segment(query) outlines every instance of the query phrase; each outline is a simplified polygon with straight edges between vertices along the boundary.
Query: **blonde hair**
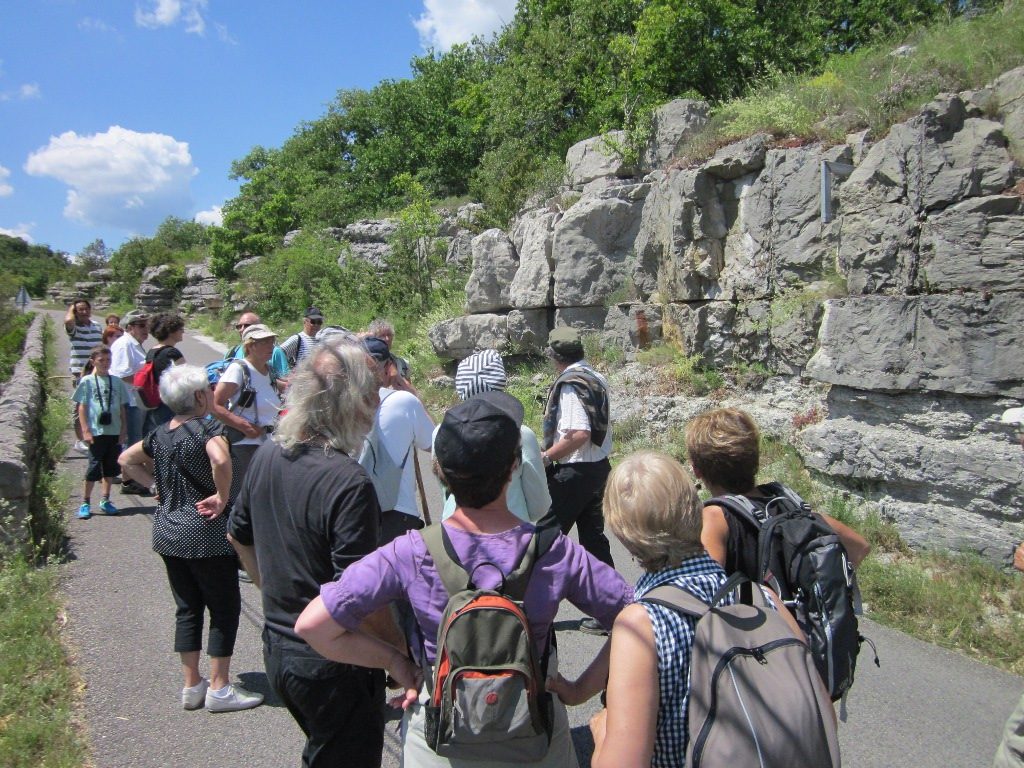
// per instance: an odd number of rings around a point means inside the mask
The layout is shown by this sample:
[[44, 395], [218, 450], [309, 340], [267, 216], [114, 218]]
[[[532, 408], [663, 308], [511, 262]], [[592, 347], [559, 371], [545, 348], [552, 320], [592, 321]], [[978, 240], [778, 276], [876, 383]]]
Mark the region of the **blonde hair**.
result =
[[376, 378], [368, 365], [368, 356], [363, 348], [339, 338], [321, 342], [291, 374], [285, 404], [286, 411], [274, 432], [274, 440], [288, 451], [304, 443], [321, 442], [325, 445], [350, 455], [358, 450], [371, 426], [378, 403]]
[[686, 429], [686, 444], [689, 460], [699, 476], [708, 482], [733, 493], [744, 493], [754, 487], [759, 466], [759, 451], [760, 437], [758, 427], [750, 415], [739, 409], [727, 408], [714, 410], [697, 416], [688, 423]]
[[674, 458], [660, 452], [638, 452], [624, 459], [610, 474], [605, 491], [603, 506], [605, 520], [613, 532], [647, 572], [652, 572], [677, 565], [684, 559], [701, 552], [702, 506], [695, 487], [684, 467]]

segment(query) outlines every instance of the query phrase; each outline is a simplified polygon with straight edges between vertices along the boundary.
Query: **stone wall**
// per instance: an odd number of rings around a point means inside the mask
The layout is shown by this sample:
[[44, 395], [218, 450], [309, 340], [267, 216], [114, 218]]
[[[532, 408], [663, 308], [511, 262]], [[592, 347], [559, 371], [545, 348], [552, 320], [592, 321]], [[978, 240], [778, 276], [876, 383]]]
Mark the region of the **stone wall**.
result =
[[[639, 346], [666, 336], [708, 366], [759, 363], [800, 387], [826, 391], [824, 420], [801, 431], [794, 439], [811, 469], [831, 483], [876, 502], [913, 545], [953, 547], [1005, 561], [1024, 533], [1024, 456], [998, 415], [1024, 400], [1024, 224], [1020, 159], [1024, 154], [1024, 73], [1021, 67], [978, 92], [942, 95], [874, 143], [865, 133], [851, 135], [844, 145], [794, 145], [759, 134], [721, 148], [711, 159], [691, 168], [667, 159], [708, 117], [700, 102], [673, 101], [656, 115], [657, 131], [638, 171], [615, 158], [616, 134], [581, 142], [567, 154], [567, 188], [541, 206], [521, 211], [507, 233], [493, 229], [474, 238], [465, 316], [440, 323], [430, 335], [438, 355], [456, 360], [484, 346], [511, 352], [540, 350], [553, 326], [572, 325], [599, 333], [602, 344], [620, 347], [628, 361]], [[831, 177], [832, 221], [821, 220], [822, 163], [853, 166], [852, 175]]]
[[29, 328], [22, 357], [15, 367], [13, 375], [0, 392], [0, 499], [10, 506], [3, 513], [14, 513], [14, 523], [11, 527], [3, 526], [0, 534], [20, 539], [29, 535], [26, 526], [31, 495], [35, 479], [36, 449], [39, 439], [39, 421], [42, 402], [42, 384], [32, 364], [44, 358], [43, 336], [44, 315], [38, 314]]

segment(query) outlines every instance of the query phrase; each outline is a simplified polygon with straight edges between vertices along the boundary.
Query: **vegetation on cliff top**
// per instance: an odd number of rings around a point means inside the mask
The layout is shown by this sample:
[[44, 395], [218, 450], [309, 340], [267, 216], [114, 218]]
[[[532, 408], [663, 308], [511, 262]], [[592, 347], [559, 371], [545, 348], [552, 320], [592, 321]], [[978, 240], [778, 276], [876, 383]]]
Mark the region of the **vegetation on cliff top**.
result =
[[[874, 40], [891, 40], [919, 24], [968, 16], [996, 3], [985, 0], [894, 0], [886, 3], [740, 0], [520, 0], [514, 20], [498, 37], [415, 58], [410, 79], [383, 81], [371, 90], [342, 90], [321, 118], [301, 123], [293, 136], [278, 149], [257, 147], [233, 164], [232, 175], [243, 182], [239, 195], [224, 206], [224, 226], [213, 231], [214, 270], [225, 277], [241, 255], [265, 254], [277, 247], [286, 231], [340, 225], [396, 206], [404, 193], [394, 179], [410, 173], [435, 199], [469, 194], [485, 203], [495, 224], [504, 224], [531, 191], [559, 181], [565, 152], [573, 143], [613, 127], [626, 126], [635, 136], [643, 134], [652, 108], [674, 97], [701, 97], [720, 107], [723, 122], [734, 129], [759, 127], [757, 102], [745, 109], [729, 101], [806, 71], [823, 77], [826, 112], [856, 86], [856, 78], [840, 78], [836, 89], [830, 57], [849, 56], [855, 70], [858, 52]], [[787, 116], [774, 127], [784, 132], [808, 122], [816, 107], [775, 97], [766, 110]], [[893, 105], [904, 108], [903, 95], [919, 96], [921, 82], [892, 94]], [[799, 106], [795, 122], [788, 115]]]

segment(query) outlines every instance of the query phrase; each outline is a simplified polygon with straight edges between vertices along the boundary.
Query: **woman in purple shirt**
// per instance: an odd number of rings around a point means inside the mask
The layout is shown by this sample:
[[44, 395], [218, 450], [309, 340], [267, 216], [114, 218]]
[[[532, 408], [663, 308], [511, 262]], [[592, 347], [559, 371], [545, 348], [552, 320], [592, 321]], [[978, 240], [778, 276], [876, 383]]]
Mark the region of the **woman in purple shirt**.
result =
[[[413, 531], [382, 547], [348, 568], [339, 580], [322, 586], [320, 596], [310, 603], [297, 622], [296, 631], [318, 652], [339, 662], [386, 668], [406, 691], [392, 703], [403, 708], [403, 766], [451, 766], [450, 761], [435, 754], [423, 737], [423, 677], [435, 660], [437, 630], [448, 596], [420, 534]], [[520, 430], [516, 422], [517, 400], [497, 391], [457, 405], [446, 414], [435, 441], [436, 470], [457, 501], [455, 513], [442, 523], [462, 564], [469, 571], [482, 562], [496, 563], [506, 575], [518, 566], [534, 534], [535, 526], [520, 520], [507, 509], [506, 493], [511, 473], [518, 460]], [[562, 534], [537, 561], [523, 599], [538, 657], [545, 653], [559, 603], [565, 598], [609, 629], [620, 610], [632, 600], [632, 589], [620, 575]], [[426, 657], [413, 659], [382, 640], [360, 630], [360, 623], [377, 609], [398, 600], [410, 601], [419, 636], [409, 643]], [[547, 756], [533, 766], [576, 766], [564, 706], [556, 700], [554, 731]], [[482, 568], [474, 574], [480, 588], [496, 588], [501, 578], [492, 568]], [[460, 768], [504, 764], [458, 760]], [[549, 674], [554, 674], [556, 661], [552, 656]]]

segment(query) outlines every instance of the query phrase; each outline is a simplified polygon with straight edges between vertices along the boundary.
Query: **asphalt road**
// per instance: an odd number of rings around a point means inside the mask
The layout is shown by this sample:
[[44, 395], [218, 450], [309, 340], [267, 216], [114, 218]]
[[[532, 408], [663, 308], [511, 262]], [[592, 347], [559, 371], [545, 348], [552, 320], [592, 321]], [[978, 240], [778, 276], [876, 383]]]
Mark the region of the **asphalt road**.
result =
[[[262, 618], [258, 590], [242, 584], [243, 615], [232, 665], [233, 676], [268, 698], [264, 706], [245, 712], [213, 715], [203, 710], [184, 712], [180, 705], [180, 669], [172, 649], [174, 607], [160, 560], [150, 549], [152, 500], [122, 495], [117, 485], [113, 499], [122, 511], [118, 517], [95, 516], [86, 522], [73, 518], [77, 492], [69, 506], [72, 560], [66, 565], [64, 586], [68, 618], [67, 631], [73, 658], [84, 681], [85, 722], [96, 766], [103, 768], [154, 768], [238, 765], [259, 768], [299, 765], [303, 739], [300, 731], [269, 689], [263, 670], [260, 636]], [[1024, 689], [1022, 679], [866, 621], [863, 631], [876, 642], [883, 667], [875, 669], [865, 649], [848, 704], [848, 721], [839, 726], [844, 763], [855, 768], [937, 767], [974, 768], [989, 766], [1005, 720]], [[556, 625], [562, 670], [569, 677], [579, 674], [599, 648], [602, 640], [576, 631], [580, 613], [566, 604]], [[586, 722], [599, 706], [596, 702], [569, 710], [582, 766], [587, 767], [591, 745]], [[219, 357], [223, 349], [188, 336], [180, 347], [188, 362], [203, 364]], [[85, 457], [72, 451], [61, 466], [78, 488], [85, 469]], [[400, 764], [395, 721], [389, 724], [383, 765], [393, 768]], [[626, 578], [635, 581], [640, 571], [615, 540], [612, 553]], [[59, 332], [60, 356], [67, 358], [66, 338]], [[436, 484], [427, 494], [439, 500]]]

